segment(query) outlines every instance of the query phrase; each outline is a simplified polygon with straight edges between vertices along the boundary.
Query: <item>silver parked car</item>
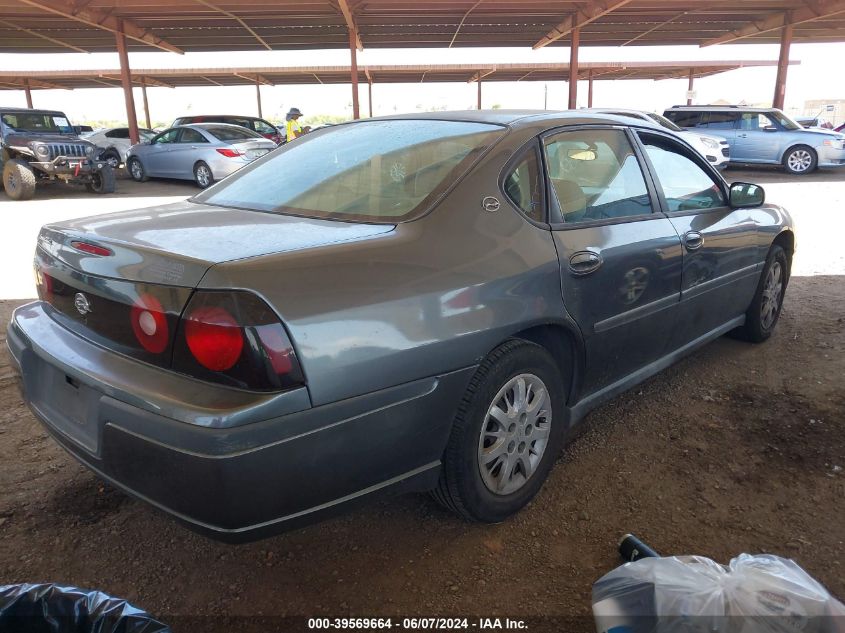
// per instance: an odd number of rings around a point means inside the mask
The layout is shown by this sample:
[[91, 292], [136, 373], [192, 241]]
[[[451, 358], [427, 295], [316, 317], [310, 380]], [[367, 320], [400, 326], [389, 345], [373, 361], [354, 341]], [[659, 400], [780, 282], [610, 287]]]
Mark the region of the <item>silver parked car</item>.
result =
[[[126, 164], [127, 154], [132, 144], [128, 127], [120, 127], [96, 130], [83, 135], [85, 139], [95, 144], [100, 150], [99, 158], [107, 163], [114, 169]], [[156, 134], [153, 130], [142, 128], [138, 129], [140, 141], [149, 142]]]
[[300, 525], [387, 494], [428, 490], [464, 519], [498, 523], [536, 496], [559, 454], [567, 432], [590, 410], [728, 331], [755, 342], [767, 340], [778, 322], [795, 244], [791, 218], [754, 184], [728, 183], [696, 150], [675, 135], [649, 122], [599, 114], [478, 111], [370, 119], [318, 130], [276, 150], [187, 202], [47, 225], [40, 232], [36, 253], [39, 300], [16, 309], [6, 335], [13, 365], [20, 369], [26, 401], [54, 438], [76, 458], [110, 482], [208, 534], [233, 541], [254, 538]]
[[845, 134], [819, 128], [805, 129], [780, 110], [773, 108], [756, 108], [740, 106], [675, 106], [665, 111], [664, 115], [680, 127], [720, 135], [730, 143], [731, 163], [783, 165], [787, 172], [798, 175], [810, 173], [818, 167], [825, 168], [845, 167]]
[[127, 151], [126, 162], [127, 170], [133, 179], [140, 182], [152, 177], [161, 177], [192, 180], [202, 189], [227, 176], [276, 148], [275, 143], [252, 131], [236, 125], [219, 123], [180, 125], [169, 129], [146, 141], [133, 146]]

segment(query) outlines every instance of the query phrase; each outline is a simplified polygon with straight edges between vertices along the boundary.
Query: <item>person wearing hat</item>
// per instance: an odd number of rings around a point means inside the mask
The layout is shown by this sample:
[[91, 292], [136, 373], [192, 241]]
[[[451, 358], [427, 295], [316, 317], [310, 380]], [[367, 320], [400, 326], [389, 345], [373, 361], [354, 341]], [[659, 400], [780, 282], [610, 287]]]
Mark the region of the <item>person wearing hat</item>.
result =
[[290, 109], [286, 116], [286, 141], [290, 142], [301, 135], [303, 132], [298, 120], [302, 115], [301, 111], [296, 107]]

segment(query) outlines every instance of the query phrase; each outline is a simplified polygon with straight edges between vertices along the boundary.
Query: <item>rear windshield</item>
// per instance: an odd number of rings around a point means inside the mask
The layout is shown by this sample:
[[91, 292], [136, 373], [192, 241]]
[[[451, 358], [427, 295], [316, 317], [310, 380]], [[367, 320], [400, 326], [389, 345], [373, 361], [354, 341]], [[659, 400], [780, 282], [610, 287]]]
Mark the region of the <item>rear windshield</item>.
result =
[[450, 185], [462, 175], [479, 155], [506, 131], [502, 126], [470, 122], [421, 120], [393, 120], [389, 121], [367, 121], [327, 128], [296, 140], [195, 198], [203, 203], [310, 217], [369, 222], [395, 222], [409, 219], [423, 212]]
[[205, 127], [204, 130], [219, 140], [224, 141], [239, 141], [257, 139], [262, 139], [262, 136], [248, 129], [240, 127], [232, 127], [217, 126], [213, 127]]
[[64, 114], [57, 113], [8, 112], [1, 115], [3, 124], [18, 131], [27, 131], [74, 134], [73, 128]]

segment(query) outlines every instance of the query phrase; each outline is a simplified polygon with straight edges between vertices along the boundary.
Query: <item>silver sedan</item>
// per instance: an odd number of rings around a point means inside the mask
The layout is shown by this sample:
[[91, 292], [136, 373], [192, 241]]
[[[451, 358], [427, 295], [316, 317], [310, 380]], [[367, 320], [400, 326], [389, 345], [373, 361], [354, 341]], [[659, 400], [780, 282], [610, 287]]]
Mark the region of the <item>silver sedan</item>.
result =
[[133, 146], [127, 152], [127, 170], [134, 180], [142, 182], [154, 177], [194, 180], [200, 188], [206, 188], [214, 182], [231, 174], [277, 147], [275, 143], [250, 130], [234, 125], [218, 123], [205, 123], [172, 127], [147, 141]]

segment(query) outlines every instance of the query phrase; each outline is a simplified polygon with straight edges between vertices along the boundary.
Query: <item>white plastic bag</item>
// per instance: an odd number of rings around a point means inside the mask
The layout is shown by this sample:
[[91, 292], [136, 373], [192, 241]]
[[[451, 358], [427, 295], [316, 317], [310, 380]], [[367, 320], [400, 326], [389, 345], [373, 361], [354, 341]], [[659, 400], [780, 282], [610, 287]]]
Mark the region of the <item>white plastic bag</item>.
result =
[[753, 555], [743, 554], [731, 560], [727, 568], [707, 558], [697, 556], [648, 558], [625, 564], [602, 577], [593, 585], [593, 611], [598, 633], [702, 633], [845, 633], [845, 607], [793, 561], [770, 555]]

